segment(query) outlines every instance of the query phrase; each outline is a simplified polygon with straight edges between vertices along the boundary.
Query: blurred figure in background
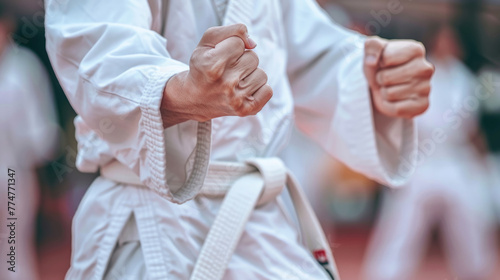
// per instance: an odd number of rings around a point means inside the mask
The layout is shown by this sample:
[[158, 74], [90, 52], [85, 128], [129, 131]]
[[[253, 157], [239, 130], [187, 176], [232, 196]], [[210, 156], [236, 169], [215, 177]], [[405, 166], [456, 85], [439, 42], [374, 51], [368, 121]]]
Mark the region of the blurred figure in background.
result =
[[[51, 88], [45, 70], [40, 62], [33, 53], [14, 44], [10, 36], [15, 29], [16, 22], [13, 10], [4, 1], [0, 1], [0, 153], [0, 178], [2, 186], [0, 190], [0, 219], [2, 223], [0, 230], [0, 251], [2, 255], [0, 262], [0, 279], [37, 280], [38, 276], [36, 264], [35, 244], [35, 220], [39, 198], [39, 191], [35, 169], [53, 154], [56, 146], [58, 131], [55, 119]], [[16, 172], [14, 176], [15, 181], [14, 190], [6, 188], [9, 177], [7, 173], [8, 167]], [[6, 255], [13, 251], [15, 255], [15, 262], [7, 262], [13, 259]], [[5, 222], [14, 222], [14, 227], [8, 228]], [[7, 220], [8, 217], [14, 217], [18, 220]], [[11, 206], [12, 214], [6, 210]], [[15, 250], [10, 250], [13, 245]]]
[[388, 193], [384, 201], [378, 223], [368, 252], [365, 266], [366, 280], [411, 279], [410, 274], [416, 269], [424, 254], [433, 229], [437, 226], [441, 235], [446, 254], [457, 279], [488, 279], [495, 261], [494, 226], [486, 194], [485, 167], [470, 140], [478, 134], [476, 117], [479, 101], [473, 94], [478, 85], [474, 76], [458, 59], [463, 55], [454, 31], [447, 25], [440, 28], [433, 42], [431, 60], [436, 67], [435, 75], [431, 81], [432, 91], [429, 110], [417, 119], [419, 131], [419, 154], [417, 170], [407, 188]]
[[481, 118], [481, 125], [485, 132], [485, 136], [489, 152], [488, 158], [490, 163], [489, 170], [492, 180], [492, 198], [494, 202], [496, 211], [497, 223], [500, 223], [500, 68], [488, 66], [482, 69], [479, 75], [479, 78], [484, 86], [481, 89], [481, 94], [488, 97], [487, 99], [483, 100], [481, 107], [482, 111]]

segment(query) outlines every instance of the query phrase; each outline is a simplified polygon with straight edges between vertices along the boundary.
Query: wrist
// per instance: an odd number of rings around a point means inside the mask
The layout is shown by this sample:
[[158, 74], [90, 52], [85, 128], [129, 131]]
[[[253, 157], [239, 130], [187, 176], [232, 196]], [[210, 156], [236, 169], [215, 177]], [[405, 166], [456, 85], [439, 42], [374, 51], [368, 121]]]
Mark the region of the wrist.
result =
[[177, 74], [171, 77], [167, 82], [163, 91], [163, 95], [160, 107], [160, 111], [162, 116], [163, 124], [164, 128], [166, 128], [185, 121], [189, 120], [189, 117], [183, 112], [187, 104], [183, 104], [182, 96], [186, 96], [184, 85], [188, 71], [184, 71]]

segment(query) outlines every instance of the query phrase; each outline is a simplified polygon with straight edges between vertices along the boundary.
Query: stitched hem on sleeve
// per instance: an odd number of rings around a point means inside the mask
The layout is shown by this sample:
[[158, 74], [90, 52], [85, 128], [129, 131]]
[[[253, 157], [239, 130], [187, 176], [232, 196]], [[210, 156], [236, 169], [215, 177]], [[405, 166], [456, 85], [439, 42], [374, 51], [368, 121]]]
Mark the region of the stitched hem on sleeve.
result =
[[198, 123], [197, 134], [197, 144], [195, 148], [195, 157], [193, 170], [183, 186], [177, 192], [173, 193], [169, 190], [167, 183], [166, 169], [165, 144], [165, 138], [163, 124], [159, 107], [161, 102], [163, 90], [168, 79], [175, 74], [183, 71], [188, 70], [188, 66], [182, 65], [173, 67], [169, 67], [167, 71], [163, 70], [155, 71], [149, 75], [149, 80], [141, 101], [141, 107], [146, 138], [147, 155], [140, 172], [141, 182], [153, 190], [159, 195], [175, 203], [182, 203], [194, 197], [202, 187], [208, 168], [210, 154], [211, 136], [211, 122]]
[[[349, 154], [354, 155], [354, 162], [352, 168], [363, 173], [369, 177], [381, 183], [391, 187], [396, 187], [405, 184], [414, 171], [416, 164], [417, 141], [415, 125], [412, 120], [403, 120], [402, 139], [401, 149], [398, 154], [388, 154], [383, 152], [377, 142], [371, 99], [366, 79], [362, 73], [351, 73], [350, 77], [340, 83], [341, 84], [339, 100], [339, 105], [335, 113], [332, 124], [332, 130], [348, 144]], [[383, 156], [385, 160], [381, 160]]]

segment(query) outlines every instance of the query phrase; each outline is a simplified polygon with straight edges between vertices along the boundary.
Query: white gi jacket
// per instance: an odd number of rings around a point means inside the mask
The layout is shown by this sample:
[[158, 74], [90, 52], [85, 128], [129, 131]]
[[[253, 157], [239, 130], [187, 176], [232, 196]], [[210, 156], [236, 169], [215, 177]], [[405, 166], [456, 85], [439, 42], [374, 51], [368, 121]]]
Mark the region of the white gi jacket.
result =
[[[46, 2], [47, 50], [56, 73], [72, 105], [79, 115], [75, 121], [79, 146], [77, 165], [82, 172], [93, 172], [114, 158], [126, 165], [138, 175], [147, 188], [133, 188], [100, 178], [90, 187], [75, 217], [71, 276], [77, 278], [87, 278], [91, 275], [102, 276], [110, 253], [123, 226], [131, 213], [135, 213], [148, 272], [158, 276], [168, 272], [170, 279], [186, 279], [220, 202], [202, 197], [194, 198], [201, 187], [209, 160], [239, 161], [251, 157], [274, 156], [286, 142], [292, 120], [310, 137], [321, 144], [327, 151], [358, 171], [389, 185], [401, 185], [411, 170], [411, 153], [415, 151], [416, 138], [412, 121], [387, 118], [373, 113], [367, 83], [362, 72], [363, 38], [332, 23], [315, 2], [308, 0], [283, 0], [253, 1], [242, 6], [236, 1], [229, 1], [225, 15], [210, 1], [153, 0], [147, 1], [131, 0], [85, 1], [53, 0]], [[255, 51], [260, 59], [260, 66], [268, 75], [268, 81], [275, 95], [257, 116], [219, 118], [207, 123], [188, 121], [163, 130], [159, 107], [164, 87], [170, 76], [188, 69], [189, 58], [205, 30], [212, 26], [237, 22], [242, 9], [247, 9], [249, 35], [258, 43]], [[296, 237], [296, 231], [284, 218], [282, 210], [273, 202], [254, 212], [226, 273], [227, 279], [276, 279], [305, 272], [301, 265], [315, 268], [305, 274], [310, 279], [322, 274], [305, 258], [302, 248], [287, 245]]]

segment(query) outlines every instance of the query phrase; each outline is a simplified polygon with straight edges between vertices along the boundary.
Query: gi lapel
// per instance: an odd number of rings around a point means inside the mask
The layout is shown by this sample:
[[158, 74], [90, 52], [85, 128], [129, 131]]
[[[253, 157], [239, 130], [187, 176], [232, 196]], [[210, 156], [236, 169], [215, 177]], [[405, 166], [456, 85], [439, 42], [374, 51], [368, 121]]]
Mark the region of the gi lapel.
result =
[[228, 2], [228, 0], [212, 0], [212, 4], [215, 12], [217, 14], [218, 22], [219, 25], [222, 25], [223, 20], [225, 16], [226, 11]]
[[227, 0], [227, 8], [223, 22], [223, 26], [232, 24], [241, 23], [245, 24], [250, 32], [251, 26], [251, 16], [253, 11], [254, 5], [253, 1], [247, 0]]

